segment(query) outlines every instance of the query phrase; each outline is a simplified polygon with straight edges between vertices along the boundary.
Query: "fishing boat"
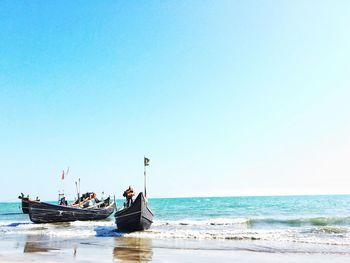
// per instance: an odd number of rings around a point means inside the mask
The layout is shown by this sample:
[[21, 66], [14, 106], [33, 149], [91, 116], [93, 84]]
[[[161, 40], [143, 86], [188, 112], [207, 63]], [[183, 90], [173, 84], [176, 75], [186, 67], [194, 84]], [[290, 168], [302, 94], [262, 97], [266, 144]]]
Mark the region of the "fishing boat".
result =
[[126, 203], [121, 210], [117, 210], [115, 214], [115, 220], [118, 230], [125, 232], [142, 231], [150, 228], [151, 224], [153, 223], [153, 219], [154, 215], [148, 206], [147, 196], [146, 195], [146, 168], [149, 164], [149, 158], [144, 157], [144, 195], [141, 191], [129, 207]]
[[79, 221], [100, 220], [108, 218], [114, 211], [115, 207], [115, 202], [109, 203], [110, 197], [98, 203], [90, 206], [58, 205], [52, 204], [44, 202], [29, 200], [29, 216], [31, 221], [35, 223], [45, 223], [68, 222]]
[[130, 232], [135, 231], [140, 231], [144, 230], [149, 229], [153, 221], [153, 216], [154, 216], [152, 212], [147, 205], [146, 199], [142, 192], [138, 194], [138, 195], [133, 204], [116, 212], [115, 217], [117, 228], [120, 231]]
[[[29, 212], [29, 199], [30, 201], [29, 195], [25, 196], [24, 195], [22, 192], [20, 197], [19, 195], [18, 197], [21, 201], [22, 212], [25, 214], [28, 214]], [[38, 198], [35, 200], [40, 201]]]

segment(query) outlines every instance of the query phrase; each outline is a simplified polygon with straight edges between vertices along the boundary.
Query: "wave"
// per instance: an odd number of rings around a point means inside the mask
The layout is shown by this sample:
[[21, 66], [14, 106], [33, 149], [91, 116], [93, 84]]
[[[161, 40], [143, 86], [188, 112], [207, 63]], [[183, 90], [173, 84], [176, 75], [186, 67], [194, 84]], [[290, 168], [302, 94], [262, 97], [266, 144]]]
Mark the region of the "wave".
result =
[[117, 237], [122, 236], [125, 234], [117, 231], [115, 223], [111, 219], [106, 221], [79, 221], [64, 223], [57, 223], [35, 224], [31, 222], [18, 222], [12, 221], [0, 222], [0, 234], [13, 235], [32, 235], [53, 237], [72, 238], [82, 238], [95, 236], [98, 237]]
[[311, 217], [309, 218], [218, 218], [200, 219], [196, 220], [192, 219], [166, 220], [155, 220], [154, 226], [216, 226], [223, 226], [252, 227], [250, 228], [258, 227], [280, 225], [288, 226], [292, 227], [313, 226], [350, 226], [350, 217]]
[[348, 229], [341, 227], [327, 226], [323, 226], [321, 227], [312, 228], [308, 231], [305, 231], [305, 233], [309, 233], [307, 232], [318, 234], [330, 234], [342, 236], [347, 233], [349, 232]]
[[[264, 230], [229, 230], [231, 231], [223, 230], [219, 231], [211, 230], [204, 231], [200, 230], [165, 230], [157, 231], [155, 228], [147, 231], [130, 233], [124, 236], [130, 237], [160, 239], [173, 239], [190, 240], [225, 241], [241, 241], [264, 242], [278, 244], [282, 243], [285, 244], [297, 244], [328, 245], [350, 247], [350, 237], [337, 235], [323, 235], [321, 236], [316, 233], [311, 232], [307, 233], [299, 233], [298, 231], [284, 230], [270, 230], [272, 231]], [[330, 232], [339, 232], [335, 229]]]
[[106, 221], [81, 221], [69, 222], [70, 226], [82, 227], [97, 226], [115, 226], [115, 222], [113, 221], [109, 221], [110, 220]]
[[251, 219], [250, 222], [253, 226], [256, 225], [262, 224], [263, 225], [283, 225], [295, 227], [307, 226], [350, 226], [350, 217], [310, 217], [312, 218], [279, 219], [264, 218], [260, 219]]
[[218, 226], [222, 226], [227, 225], [225, 226], [234, 225], [246, 225], [250, 224], [250, 219], [248, 218], [213, 218], [209, 219], [205, 219], [197, 220], [192, 219], [172, 220], [155, 220], [153, 225], [156, 226], [164, 226], [169, 225], [176, 226], [213, 226], [217, 225]]
[[136, 237], [140, 238], [144, 237], [148, 238], [173, 239], [185, 239], [208, 240], [259, 240], [263, 238], [256, 232], [238, 232], [216, 231], [210, 231], [188, 230], [180, 230], [175, 230], [163, 231], [151, 230], [140, 232], [135, 232], [124, 235], [130, 237]]
[[[299, 218], [246, 218], [242, 217], [230, 218], [223, 218], [193, 219], [163, 220], [155, 220], [152, 226], [155, 227], [178, 226], [189, 227], [222, 226], [235, 226], [238, 228], [264, 228], [265, 226], [269, 226], [273, 228], [273, 226], [278, 225], [294, 227], [312, 226], [319, 227], [326, 227], [337, 226], [350, 227], [350, 216], [348, 217], [321, 217]], [[108, 220], [104, 221], [78, 221], [61, 224], [40, 224], [40, 226], [46, 226], [64, 227], [68, 226], [75, 227], [98, 227], [96, 226], [114, 227], [116, 223], [112, 220]], [[5, 221], [0, 221], [0, 227], [23, 227], [27, 225], [34, 225], [39, 226], [28, 221], [13, 221], [7, 220]]]
[[67, 238], [75, 238], [79, 239], [91, 236], [102, 237], [116, 237], [123, 236], [140, 237], [160, 239], [214, 240], [229, 241], [251, 241], [286, 242], [350, 246], [350, 226], [349, 228], [350, 217], [317, 217], [289, 219], [253, 218], [211, 218], [199, 220], [192, 219], [174, 220], [155, 220], [150, 230], [128, 234], [117, 232], [114, 220], [100, 221], [78, 221], [70, 223], [56, 224], [36, 224], [26, 221], [4, 221], [0, 222], [0, 234], [13, 235], [36, 235]]

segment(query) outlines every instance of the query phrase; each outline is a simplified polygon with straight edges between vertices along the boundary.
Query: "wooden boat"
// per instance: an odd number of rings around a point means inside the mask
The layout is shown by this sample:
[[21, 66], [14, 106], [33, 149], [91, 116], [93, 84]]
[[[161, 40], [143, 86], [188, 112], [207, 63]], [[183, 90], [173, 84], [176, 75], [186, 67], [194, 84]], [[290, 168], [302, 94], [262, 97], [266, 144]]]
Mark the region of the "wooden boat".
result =
[[[21, 205], [22, 207], [22, 211], [24, 214], [28, 214], [29, 212], [29, 200], [31, 200], [28, 195], [26, 198], [22, 192], [20, 197], [19, 195], [18, 198], [22, 201]], [[37, 201], [40, 201], [38, 198]]]
[[66, 222], [79, 221], [100, 220], [105, 219], [111, 215], [114, 211], [115, 207], [115, 201], [107, 205], [103, 200], [100, 205], [98, 204], [86, 207], [85, 208], [69, 206], [61, 205], [56, 205], [39, 201], [35, 201], [29, 200], [29, 216], [31, 221], [35, 223], [47, 223]]
[[22, 203], [22, 211], [24, 214], [28, 214], [29, 212], [29, 197], [20, 196], [17, 198], [21, 199]]
[[152, 211], [148, 208], [146, 199], [142, 192], [141, 191], [133, 203], [133, 204], [126, 208], [116, 211], [115, 216], [116, 225], [118, 230], [127, 232], [138, 231], [149, 229], [153, 221], [153, 215]]

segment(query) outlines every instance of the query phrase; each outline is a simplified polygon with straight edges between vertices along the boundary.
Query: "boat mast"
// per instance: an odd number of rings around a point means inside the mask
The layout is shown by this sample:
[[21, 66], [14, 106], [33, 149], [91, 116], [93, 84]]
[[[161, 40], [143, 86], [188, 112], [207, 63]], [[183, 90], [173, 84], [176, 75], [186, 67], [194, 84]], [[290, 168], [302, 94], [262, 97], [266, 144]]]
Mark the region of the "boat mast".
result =
[[149, 162], [150, 160], [144, 156], [144, 193], [145, 197], [147, 197], [146, 186], [146, 166], [149, 166]]
[[144, 155], [144, 191], [145, 197], [147, 197], [146, 188], [146, 158]]
[[80, 208], [80, 177], [78, 180], [79, 184], [79, 187], [78, 190], [79, 188], [78, 192], [79, 206]]
[[78, 201], [80, 207], [80, 201], [78, 200], [80, 200], [78, 186], [77, 181], [75, 181], [76, 188]]
[[69, 171], [69, 166], [66, 171], [66, 174], [64, 170], [62, 170], [61, 179], [61, 189], [63, 190], [59, 190], [58, 193], [59, 193], [58, 198], [58, 203], [60, 203], [60, 201], [64, 196], [64, 180], [67, 175], [68, 175]]
[[61, 191], [59, 188], [58, 193], [58, 203], [60, 203], [60, 201], [64, 196], [64, 186], [65, 172], [66, 171], [62, 170], [61, 179]]

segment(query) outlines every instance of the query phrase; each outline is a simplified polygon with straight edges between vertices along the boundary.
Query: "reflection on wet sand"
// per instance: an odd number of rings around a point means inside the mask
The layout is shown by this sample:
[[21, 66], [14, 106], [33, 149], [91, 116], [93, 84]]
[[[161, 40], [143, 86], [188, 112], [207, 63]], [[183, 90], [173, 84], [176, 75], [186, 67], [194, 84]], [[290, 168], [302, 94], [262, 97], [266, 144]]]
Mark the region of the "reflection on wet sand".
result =
[[115, 246], [113, 252], [114, 259], [122, 261], [130, 261], [147, 262], [152, 261], [153, 252], [152, 247], [152, 240], [145, 238], [123, 237], [119, 237], [115, 239]]
[[48, 241], [44, 239], [39, 239], [39, 241], [37, 236], [29, 236], [28, 235], [27, 240], [24, 246], [24, 250], [23, 253], [30, 253], [45, 252], [49, 252], [53, 250], [60, 250], [56, 248], [51, 248], [49, 247], [49, 243]]
[[40, 243], [36, 242], [26, 242], [25, 245], [24, 249], [24, 253], [28, 253], [43, 252], [49, 252], [51, 250], [50, 248], [42, 247]]

